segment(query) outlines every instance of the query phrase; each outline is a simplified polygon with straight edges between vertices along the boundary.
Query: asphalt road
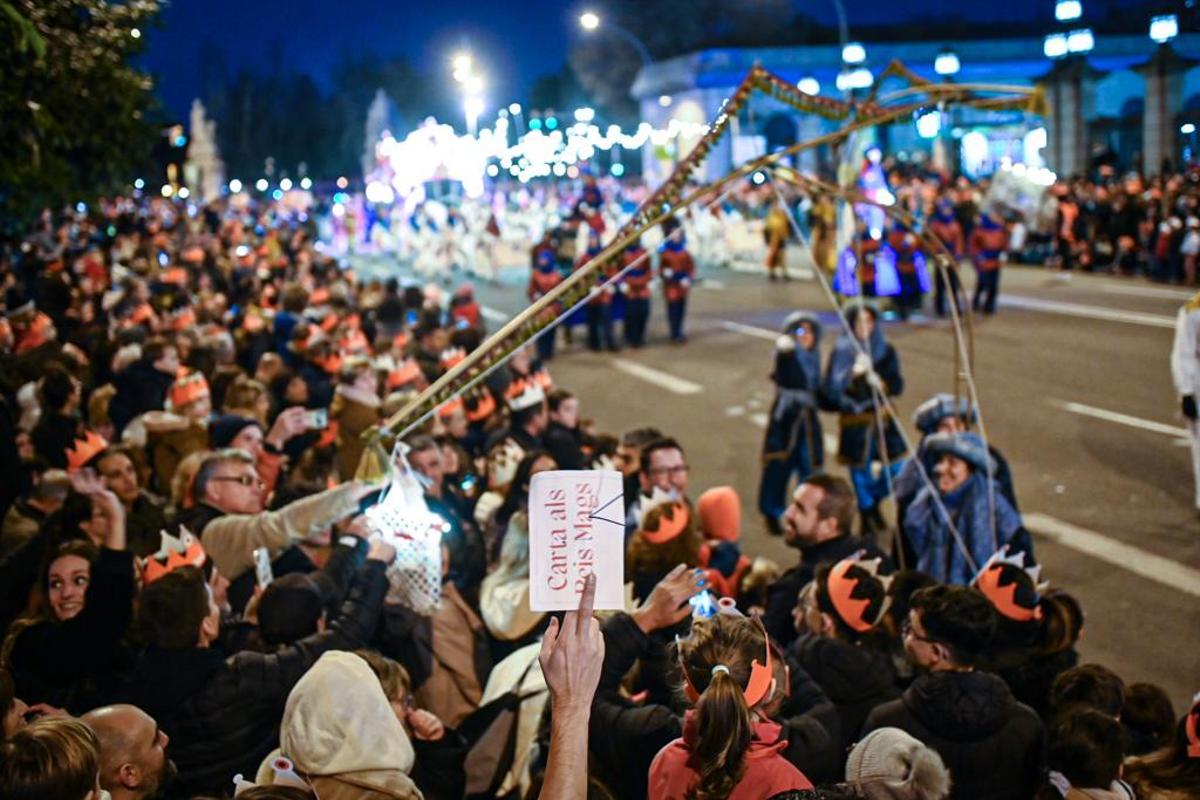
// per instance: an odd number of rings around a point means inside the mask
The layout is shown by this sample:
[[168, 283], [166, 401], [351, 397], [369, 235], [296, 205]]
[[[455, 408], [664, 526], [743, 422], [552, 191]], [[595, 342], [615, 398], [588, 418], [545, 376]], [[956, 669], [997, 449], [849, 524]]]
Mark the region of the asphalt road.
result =
[[[975, 324], [974, 365], [987, 434], [1008, 458], [1045, 580], [1078, 596], [1088, 614], [1081, 657], [1109, 665], [1129, 682], [1150, 681], [1165, 687], [1181, 714], [1200, 683], [1200, 519], [1193, 508], [1190, 458], [1168, 369], [1173, 320], [1188, 291], [1129, 279], [1075, 275], [1066, 283], [1039, 269], [1016, 267], [1002, 272], [1000, 312]], [[826, 323], [825, 354], [832, 345], [836, 319], [817, 283], [810, 278], [770, 284], [753, 264], [736, 269], [705, 268], [691, 299], [686, 346], [668, 344], [664, 305], [656, 294], [647, 348], [600, 355], [562, 343], [550, 369], [556, 382], [580, 394], [582, 414], [614, 434], [634, 426], [655, 425], [679, 439], [687, 449], [693, 498], [712, 485], [732, 484], [743, 498], [743, 550], [790, 565], [797, 555], [766, 534], [755, 510], [761, 440], [772, 391], [769, 379], [774, 335], [786, 314], [797, 309], [820, 310]], [[885, 331], [899, 352], [908, 387], [896, 403], [904, 419], [933, 392], [953, 390], [953, 339], [948, 322], [887, 323]], [[476, 286], [492, 327], [524, 306], [524, 271], [506, 269], [499, 286]], [[375, 261], [369, 272], [400, 271], [389, 262]], [[826, 434], [837, 432], [835, 418], [825, 417]]]

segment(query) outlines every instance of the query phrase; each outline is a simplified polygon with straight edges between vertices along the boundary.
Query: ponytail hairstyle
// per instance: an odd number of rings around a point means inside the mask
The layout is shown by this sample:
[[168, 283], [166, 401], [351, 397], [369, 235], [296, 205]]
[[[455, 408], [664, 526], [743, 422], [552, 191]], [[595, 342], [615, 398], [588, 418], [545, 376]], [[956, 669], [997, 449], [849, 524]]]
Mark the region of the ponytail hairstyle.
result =
[[754, 734], [752, 716], [743, 691], [750, 681], [752, 661], [762, 659], [768, 645], [761, 627], [738, 614], [719, 613], [708, 619], [694, 619], [690, 637], [677, 643], [683, 679], [700, 694], [695, 706], [695, 721], [698, 735], [691, 749], [700, 765], [699, 783], [690, 795], [690, 800], [725, 800], [740, 782], [745, 772], [744, 758]]

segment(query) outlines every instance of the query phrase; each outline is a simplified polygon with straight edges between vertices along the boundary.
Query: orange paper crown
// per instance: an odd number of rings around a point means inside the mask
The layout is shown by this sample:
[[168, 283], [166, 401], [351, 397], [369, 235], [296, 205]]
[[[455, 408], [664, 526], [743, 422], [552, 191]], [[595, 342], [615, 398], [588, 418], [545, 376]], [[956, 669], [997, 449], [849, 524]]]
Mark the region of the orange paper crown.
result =
[[[1038, 594], [1040, 567], [1025, 567], [1025, 555], [1023, 551], [1010, 556], [1006, 544], [985, 563], [973, 582], [975, 587], [984, 594], [1002, 616], [1016, 622], [1029, 622], [1041, 619], [1043, 615]], [[1016, 599], [1023, 580], [1018, 573], [1023, 573], [1028, 576], [1032, 591], [1032, 605], [1023, 604]]]
[[[763, 634], [765, 645], [765, 665], [754, 659], [751, 663], [751, 672], [746, 686], [742, 691], [746, 705], [752, 708], [763, 700], [771, 690], [773, 676], [772, 657], [770, 640], [761, 621], [754, 619]], [[700, 694], [692, 682], [683, 659], [682, 650], [679, 645], [679, 638], [676, 634], [676, 651], [678, 655], [680, 668], [684, 681], [683, 691], [688, 700], [694, 704], [700, 700]], [[728, 675], [728, 667], [719, 664], [712, 667], [712, 677], [721, 669]], [[729, 598], [721, 598], [722, 602]], [[738, 614], [735, 607], [733, 613]]]
[[875, 620], [869, 619], [867, 615], [870, 600], [866, 598], [854, 598], [853, 593], [861, 581], [850, 576], [848, 571], [856, 565], [875, 577], [880, 563], [879, 559], [862, 561], [857, 555], [837, 562], [831, 569], [828, 576], [827, 589], [831, 601], [838, 616], [852, 629], [862, 634], [875, 627], [881, 619], [887, 606], [886, 601], [881, 606]]
[[139, 561], [141, 575], [143, 586], [147, 585], [183, 566], [202, 567], [207, 557], [200, 541], [187, 528], [180, 526], [180, 536], [176, 538], [165, 531], [160, 531], [161, 541], [159, 551]]
[[455, 348], [448, 348], [442, 351], [440, 358], [440, 362], [443, 369], [449, 370], [465, 359], [466, 355], [466, 351], [460, 347]]
[[506, 403], [512, 411], [521, 411], [538, 405], [545, 400], [545, 393], [543, 387], [531, 379], [518, 378], [511, 383], [505, 391]]
[[193, 402], [210, 396], [210, 390], [205, 376], [199, 370], [182, 375], [177, 378], [170, 391], [170, 399], [172, 407], [177, 410], [182, 408]]
[[75, 440], [74, 445], [66, 450], [67, 466], [67, 472], [74, 473], [81, 469], [97, 455], [108, 447], [108, 442], [96, 432], [88, 430], [84, 436]]
[[661, 544], [674, 539], [684, 532], [690, 520], [690, 512], [686, 504], [681, 501], [676, 501], [669, 504], [658, 506], [663, 509], [658, 516], [658, 529], [653, 531], [642, 528], [642, 537], [651, 544]]
[[461, 397], [455, 397], [442, 405], [438, 410], [438, 415], [443, 419], [447, 419], [451, 417], [457, 412], [465, 410], [464, 403]]
[[422, 374], [419, 366], [415, 360], [411, 359], [405, 359], [398, 364], [389, 374], [387, 378], [387, 387], [389, 391], [400, 388], [418, 379]]
[[472, 423], [484, 421], [496, 411], [496, 403], [494, 398], [490, 392], [484, 390], [475, 400], [473, 408], [468, 404], [466, 411], [467, 420]]

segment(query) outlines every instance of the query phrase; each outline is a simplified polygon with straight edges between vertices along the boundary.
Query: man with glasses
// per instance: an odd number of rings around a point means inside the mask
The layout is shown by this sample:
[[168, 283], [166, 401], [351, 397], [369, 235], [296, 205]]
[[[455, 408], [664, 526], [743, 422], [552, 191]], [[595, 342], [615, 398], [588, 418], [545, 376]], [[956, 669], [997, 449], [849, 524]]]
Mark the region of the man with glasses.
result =
[[1017, 701], [1001, 677], [975, 668], [991, 650], [997, 624], [993, 607], [981, 592], [967, 587], [938, 585], [919, 590], [911, 598], [909, 615], [903, 627], [903, 642], [908, 659], [922, 672], [899, 699], [877, 706], [866, 719], [861, 735], [883, 727], [900, 728], [938, 752], [953, 778], [951, 800], [1005, 800], [1032, 797], [1041, 775], [1044, 728], [1035, 711]]
[[639, 489], [636, 497], [629, 502], [626, 520], [626, 540], [636, 531], [641, 503], [652, 495], [655, 489], [665, 492], [676, 499], [685, 500], [688, 486], [689, 468], [681, 445], [673, 438], [663, 437], [647, 443], [641, 450], [638, 475]]
[[361, 500], [379, 489], [379, 485], [353, 480], [327, 490], [295, 501], [275, 511], [265, 511], [264, 485], [258, 474], [253, 457], [239, 449], [216, 451], [202, 462], [194, 478], [193, 493], [198, 505], [177, 515], [174, 521], [202, 538], [205, 550], [222, 574], [234, 580], [254, 567], [254, 549], [262, 547], [267, 548], [273, 559], [294, 543], [314, 538], [336, 522], [356, 514]]

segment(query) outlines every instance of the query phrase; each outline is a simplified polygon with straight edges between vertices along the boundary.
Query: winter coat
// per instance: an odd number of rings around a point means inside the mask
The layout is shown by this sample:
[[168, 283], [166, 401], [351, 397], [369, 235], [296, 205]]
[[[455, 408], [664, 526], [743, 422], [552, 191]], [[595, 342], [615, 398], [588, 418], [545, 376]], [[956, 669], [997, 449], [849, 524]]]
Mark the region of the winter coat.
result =
[[65, 469], [68, 465], [66, 451], [75, 446], [76, 440], [83, 429], [80, 420], [74, 417], [48, 412], [43, 414], [31, 433], [31, 440], [37, 454], [45, 458], [50, 466], [59, 469]]
[[[906, 447], [895, 421], [883, 406], [876, 408], [874, 396], [866, 375], [854, 376], [852, 370], [858, 352], [845, 333], [837, 341], [828, 362], [821, 389], [822, 409], [839, 413], [839, 461], [853, 467], [862, 467], [879, 458], [877, 451], [879, 443], [878, 424], [882, 419], [884, 432], [883, 437], [889, 459], [895, 462], [906, 455]], [[872, 360], [872, 369], [884, 382], [886, 395], [893, 397], [899, 396], [905, 388], [899, 358], [893, 346], [884, 340], [880, 328], [876, 326], [869, 342], [863, 345]]]
[[776, 386], [776, 395], [771, 407], [768, 426], [763, 445], [763, 462], [788, 458], [798, 447], [806, 448], [813, 471], [819, 470], [824, 462], [823, 432], [817, 412], [820, 377], [819, 352], [819, 338], [810, 351], [798, 353], [792, 336], [785, 335], [777, 345], [772, 379]]
[[84, 609], [68, 621], [43, 621], [21, 631], [15, 639], [9, 658], [9, 669], [16, 684], [16, 695], [31, 704], [47, 703], [78, 715], [111, 699], [117, 680], [115, 672], [127, 660], [122, 641], [132, 619], [134, 591], [133, 557], [129, 552], [103, 549], [91, 568], [91, 579], [86, 591]]
[[855, 536], [845, 535], [801, 549], [801, 557], [798, 565], [788, 570], [776, 581], [768, 587], [766, 606], [763, 621], [769, 635], [782, 646], [786, 647], [796, 639], [797, 635], [792, 614], [798, 600], [799, 593], [815, 576], [816, 567], [824, 563], [832, 564], [865, 549], [867, 558], [882, 558], [881, 571], [884, 575], [891, 572], [891, 565], [887, 556], [870, 540]]
[[[744, 756], [745, 768], [741, 780], [728, 796], [728, 800], [765, 800], [785, 791], [811, 789], [813, 785], [800, 771], [781, 755], [787, 744], [781, 738], [781, 728], [777, 723], [760, 721], [753, 724], [754, 735]], [[682, 800], [690, 798], [699, 781], [700, 766], [691, 750], [692, 744], [698, 740], [700, 734], [694, 710], [685, 714], [682, 737], [670, 743], [659, 752], [652, 762], [649, 775], [648, 796], [657, 800]]]
[[900, 696], [895, 684], [895, 676], [889, 653], [836, 639], [807, 634], [799, 637], [790, 648], [791, 654], [826, 694], [835, 706], [840, 722], [841, 734], [837, 752], [844, 753], [857, 741], [865, 720], [873, 708]]
[[1001, 679], [989, 673], [975, 672], [937, 672], [919, 676], [900, 698], [877, 707], [867, 717], [862, 734], [884, 727], [899, 727], [938, 752], [951, 774], [952, 784], [951, 800], [1026, 800], [1033, 795], [1041, 777], [1045, 734], [1042, 722], [1032, 710], [1017, 702]]
[[583, 440], [581, 431], [577, 428], [570, 429], [555, 421], [550, 421], [543, 438], [545, 448], [554, 459], [559, 470], [580, 470], [586, 467], [583, 449]]
[[[591, 714], [589, 742], [593, 772], [617, 797], [638, 800], [647, 796], [646, 777], [656, 754], [683, 733], [684, 720], [667, 705], [666, 687], [660, 683], [650, 689], [647, 702], [635, 702], [621, 692], [622, 679], [636, 663], [661, 666], [666, 652], [656, 636], [644, 634], [628, 614], [616, 613], [602, 624], [605, 646], [604, 663]], [[837, 747], [837, 718], [830, 701], [799, 665], [791, 664], [791, 695], [778, 714], [779, 740], [786, 743], [781, 755], [816, 781], [840, 778], [842, 754]]]
[[252, 775], [263, 758], [278, 744], [278, 725], [290, 690], [326, 650], [353, 650], [366, 645], [375, 628], [388, 583], [382, 562], [370, 561], [361, 568], [339, 616], [325, 632], [310, 636], [271, 655], [247, 651], [228, 656], [214, 648], [194, 648], [177, 652], [150, 647], [142, 655], [131, 684], [130, 700], [155, 718], [171, 739], [171, 754], [180, 772], [176, 794], [184, 797], [225, 792], [234, 774]]

